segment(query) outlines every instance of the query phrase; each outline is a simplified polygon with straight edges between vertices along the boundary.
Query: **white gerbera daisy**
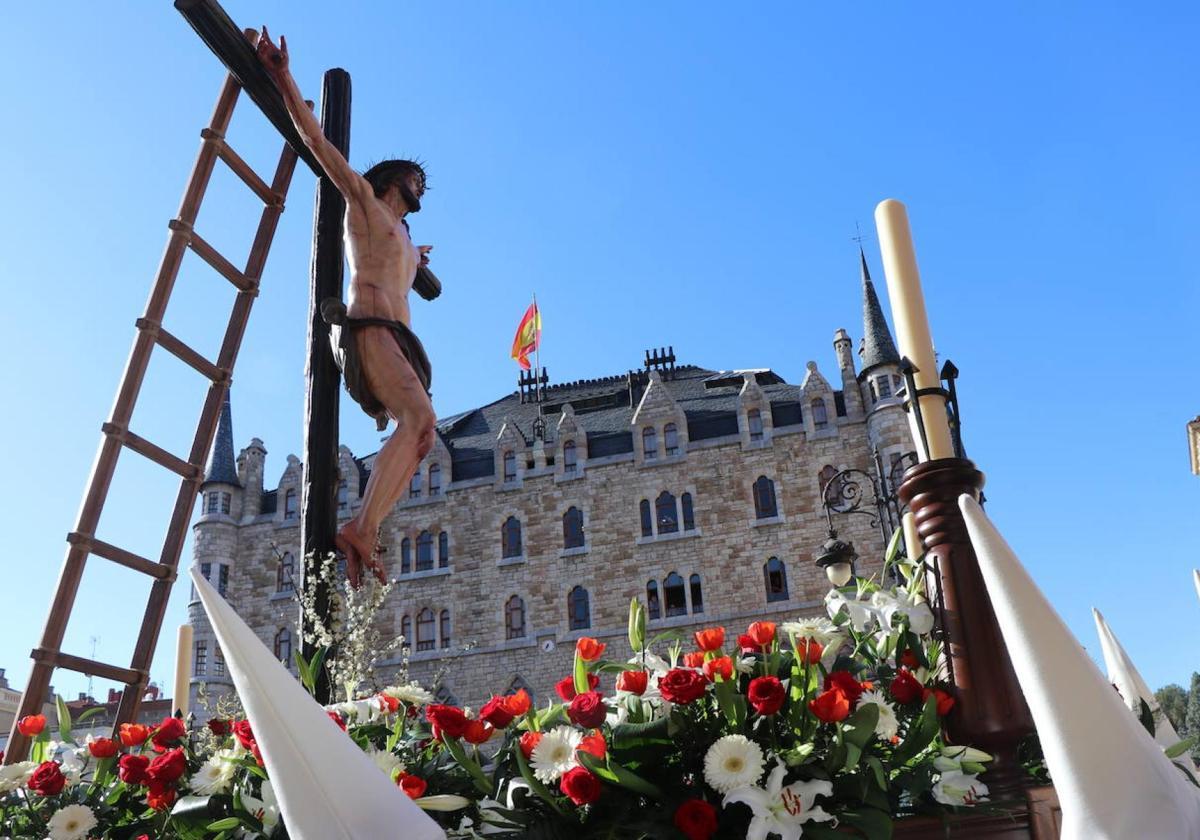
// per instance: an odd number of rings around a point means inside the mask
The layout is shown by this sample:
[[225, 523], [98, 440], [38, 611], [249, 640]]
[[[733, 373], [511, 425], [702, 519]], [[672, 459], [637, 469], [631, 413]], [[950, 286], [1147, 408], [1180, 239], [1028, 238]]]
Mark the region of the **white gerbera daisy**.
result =
[[580, 731], [567, 726], [559, 726], [554, 729], [546, 732], [532, 751], [530, 765], [534, 771], [534, 775], [541, 781], [547, 783], [557, 780], [562, 774], [578, 765], [576, 751], [583, 737]]
[[34, 762], [24, 761], [5, 766], [0, 766], [0, 793], [6, 793], [14, 791], [26, 784], [38, 765]]
[[759, 745], [744, 736], [735, 734], [722, 737], [709, 748], [704, 760], [704, 777], [710, 786], [721, 793], [727, 793], [737, 788], [756, 785], [763, 772], [765, 758]]
[[433, 702], [434, 696], [415, 682], [397, 686], [391, 686], [384, 689], [381, 693], [411, 705], [420, 706], [428, 705]]
[[53, 814], [48, 823], [50, 840], [83, 840], [97, 824], [97, 820], [92, 810], [84, 805], [75, 804], [64, 807]]
[[879, 707], [879, 715], [875, 730], [875, 734], [881, 738], [889, 740], [897, 735], [899, 723], [892, 705], [888, 703], [884, 694], [876, 690], [863, 691], [860, 698], [858, 708], [862, 708], [864, 704], [873, 703]]
[[824, 647], [835, 639], [839, 639], [842, 635], [836, 626], [828, 619], [824, 617], [803, 617], [794, 621], [784, 623], [781, 628], [785, 633], [795, 636], [796, 640], [812, 639]]
[[218, 755], [214, 755], [208, 759], [190, 779], [188, 783], [191, 790], [200, 796], [209, 796], [227, 791], [232, 783], [236, 765]]
[[383, 750], [373, 749], [368, 751], [368, 755], [374, 762], [390, 779], [394, 779], [396, 774], [403, 771], [405, 768], [403, 763], [399, 757], [389, 751]]

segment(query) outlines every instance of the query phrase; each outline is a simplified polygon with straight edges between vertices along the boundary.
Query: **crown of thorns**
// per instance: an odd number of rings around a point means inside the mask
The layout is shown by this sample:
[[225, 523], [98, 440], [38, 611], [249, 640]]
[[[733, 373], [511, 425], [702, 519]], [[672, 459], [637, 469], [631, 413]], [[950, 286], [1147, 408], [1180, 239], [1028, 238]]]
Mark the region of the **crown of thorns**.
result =
[[392, 159], [376, 163], [363, 173], [363, 177], [372, 184], [378, 184], [392, 182], [405, 175], [415, 173], [418, 177], [421, 191], [427, 191], [426, 173], [421, 163], [414, 160], [402, 159]]

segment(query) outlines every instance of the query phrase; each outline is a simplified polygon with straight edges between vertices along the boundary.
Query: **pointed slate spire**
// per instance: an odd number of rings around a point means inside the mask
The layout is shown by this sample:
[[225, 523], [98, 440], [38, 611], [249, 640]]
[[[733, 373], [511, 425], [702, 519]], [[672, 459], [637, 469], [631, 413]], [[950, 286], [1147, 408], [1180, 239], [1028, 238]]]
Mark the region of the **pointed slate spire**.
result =
[[241, 487], [238, 477], [233, 442], [230, 393], [227, 389], [212, 449], [209, 456], [202, 486], [212, 483], [222, 483]]
[[864, 253], [860, 247], [861, 272], [863, 288], [863, 308], [864, 325], [862, 342], [859, 352], [861, 357], [862, 373], [880, 364], [898, 364], [900, 359], [869, 272]]

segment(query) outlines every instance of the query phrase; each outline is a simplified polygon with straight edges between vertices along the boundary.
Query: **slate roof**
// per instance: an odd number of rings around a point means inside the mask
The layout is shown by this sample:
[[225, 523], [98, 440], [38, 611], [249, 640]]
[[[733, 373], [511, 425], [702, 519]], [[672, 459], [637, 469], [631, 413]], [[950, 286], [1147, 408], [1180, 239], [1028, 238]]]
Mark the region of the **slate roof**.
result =
[[900, 359], [867, 266], [865, 255], [860, 249], [861, 272], [863, 289], [863, 309], [864, 325], [862, 342], [859, 351], [861, 362], [860, 376], [868, 372], [871, 368], [884, 364], [899, 364]]
[[201, 487], [211, 483], [223, 483], [240, 487], [234, 452], [230, 395], [227, 389], [212, 447]]

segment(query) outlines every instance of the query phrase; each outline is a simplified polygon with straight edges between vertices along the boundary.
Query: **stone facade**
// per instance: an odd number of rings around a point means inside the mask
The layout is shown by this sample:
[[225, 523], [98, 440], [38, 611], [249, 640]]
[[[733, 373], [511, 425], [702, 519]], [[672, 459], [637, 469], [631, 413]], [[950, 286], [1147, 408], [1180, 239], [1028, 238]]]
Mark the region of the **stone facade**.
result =
[[[819, 476], [848, 467], [871, 471], [876, 449], [887, 466], [913, 448], [899, 398], [898, 359], [876, 353], [868, 370], [858, 373], [845, 329], [834, 336], [837, 390], [811, 361], [801, 384], [791, 386], [770, 370], [718, 372], [674, 364], [673, 353], [638, 373], [549, 387], [544, 393], [542, 423], [533, 400], [518, 394], [439, 422], [437, 444], [422, 464], [407, 498], [402, 499], [380, 529], [389, 570], [398, 583], [380, 619], [387, 631], [409, 639], [409, 674], [450, 701], [477, 707], [492, 694], [522, 685], [543, 702], [570, 668], [575, 639], [586, 634], [609, 643], [608, 657], [629, 656], [625, 627], [631, 598], [651, 604], [650, 633], [722, 625], [735, 634], [756, 618], [787, 619], [819, 610], [829, 585], [812, 557], [827, 536]], [[285, 655], [298, 644], [298, 610], [286, 568], [298, 570], [300, 462], [292, 455], [274, 488], [263, 487], [266, 449], [256, 437], [236, 460], [236, 475], [218, 465], [232, 462], [232, 452], [214, 453], [195, 528], [195, 560], [226, 596], [267, 646]], [[860, 576], [878, 572], [884, 545], [880, 534], [867, 517], [847, 516], [834, 521], [840, 535], [858, 548]], [[193, 682], [217, 693], [229, 685], [201, 607], [193, 601], [190, 615], [204, 659]], [[342, 446], [340, 517], [356, 512], [374, 456], [358, 458]], [[887, 329], [864, 270], [865, 330]], [[765, 574], [772, 557], [784, 564], [786, 589]], [[398, 658], [379, 664], [385, 677]]]

